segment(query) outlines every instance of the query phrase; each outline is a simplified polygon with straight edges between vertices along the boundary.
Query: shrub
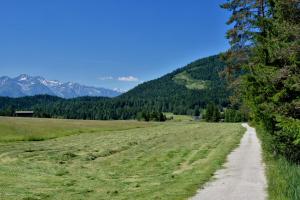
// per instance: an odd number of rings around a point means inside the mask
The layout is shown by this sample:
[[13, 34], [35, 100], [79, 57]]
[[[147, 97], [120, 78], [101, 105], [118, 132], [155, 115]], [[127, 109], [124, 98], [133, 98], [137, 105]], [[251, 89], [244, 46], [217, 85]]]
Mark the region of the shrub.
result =
[[300, 120], [295, 119], [291, 118], [279, 118], [278, 121], [277, 127], [279, 128], [278, 130], [274, 132], [274, 139], [276, 143], [277, 148], [277, 152], [281, 153], [279, 154], [284, 154], [289, 158], [296, 161], [300, 161], [300, 150], [299, 152], [300, 146]]

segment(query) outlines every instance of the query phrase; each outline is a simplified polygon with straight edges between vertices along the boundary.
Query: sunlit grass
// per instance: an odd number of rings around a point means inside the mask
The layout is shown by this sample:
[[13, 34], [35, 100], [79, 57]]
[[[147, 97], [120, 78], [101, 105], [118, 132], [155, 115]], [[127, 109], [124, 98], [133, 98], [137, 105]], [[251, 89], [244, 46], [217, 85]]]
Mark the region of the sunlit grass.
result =
[[[125, 130], [110, 130], [120, 126], [118, 121], [104, 122], [78, 121], [79, 124], [76, 128], [72, 125], [44, 119], [40, 121], [35, 121], [36, 125], [31, 127], [32, 132], [40, 129], [37, 123], [46, 124], [50, 135], [57, 130], [62, 131], [61, 125], [66, 129], [70, 128], [74, 131], [83, 127], [88, 127], [93, 124], [102, 123], [107, 125], [106, 129], [93, 130], [93, 132], [72, 135], [65, 137], [58, 137], [54, 139], [41, 141], [30, 141], [0, 142], [0, 199], [124, 199], [185, 199], [193, 195], [204, 183], [208, 181], [216, 170], [221, 167], [228, 153], [237, 146], [244, 131], [240, 124], [177, 122], [156, 123], [145, 125], [139, 122], [128, 122], [129, 124], [134, 123], [136, 127], [144, 126], [144, 128], [132, 128], [132, 125], [128, 125], [131, 129]], [[9, 119], [18, 124], [23, 123], [27, 124], [29, 119]]]
[[87, 133], [103, 131], [125, 130], [128, 129], [146, 127], [157, 125], [158, 124], [133, 121], [110, 121], [76, 120], [52, 119], [30, 118], [22, 118], [0, 117], [0, 142], [23, 141], [39, 141], [49, 139], [76, 134], [83, 133]]

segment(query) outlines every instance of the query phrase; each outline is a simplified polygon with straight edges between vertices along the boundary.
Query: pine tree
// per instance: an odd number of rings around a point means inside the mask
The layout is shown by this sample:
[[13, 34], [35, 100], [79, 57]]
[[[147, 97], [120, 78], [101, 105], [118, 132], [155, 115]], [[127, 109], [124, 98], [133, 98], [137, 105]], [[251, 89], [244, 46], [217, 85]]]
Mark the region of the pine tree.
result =
[[[299, 52], [300, 46], [300, 12], [298, 0], [231, 0], [221, 6], [232, 12], [232, 16], [227, 23], [234, 24], [233, 28], [229, 30], [227, 35], [230, 41], [231, 48], [223, 58], [227, 59], [228, 70], [243, 68], [246, 73], [242, 78], [238, 86], [244, 101], [250, 109], [255, 120], [261, 122], [265, 128], [272, 136], [276, 147], [275, 151], [285, 155], [294, 160], [300, 160], [300, 102], [300, 69], [299, 60], [300, 56]], [[246, 55], [240, 53], [246, 51]], [[241, 116], [235, 116], [236, 120]]]
[[204, 114], [204, 119], [209, 122], [218, 122], [220, 119], [221, 115], [219, 109], [215, 104], [211, 103], [209, 103], [206, 108], [205, 115]]
[[266, 14], [267, 0], [228, 0], [227, 2], [221, 5], [221, 8], [225, 9], [233, 13], [227, 22], [228, 25], [233, 25], [233, 27], [227, 31], [226, 36], [230, 43], [231, 47], [223, 56], [226, 61], [227, 65], [226, 71], [226, 75], [232, 75], [236, 70], [241, 69], [241, 65], [248, 63], [251, 49], [255, 42], [255, 37], [263, 32], [264, 28], [262, 23], [260, 23]]

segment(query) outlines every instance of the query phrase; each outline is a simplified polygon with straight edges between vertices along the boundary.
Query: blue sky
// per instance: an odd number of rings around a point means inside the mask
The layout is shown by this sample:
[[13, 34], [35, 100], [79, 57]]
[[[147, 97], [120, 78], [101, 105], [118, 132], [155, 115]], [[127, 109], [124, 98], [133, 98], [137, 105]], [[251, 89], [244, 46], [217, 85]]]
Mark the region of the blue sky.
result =
[[82, 84], [112, 88], [129, 89], [143, 81], [154, 79], [188, 63], [196, 59], [218, 53], [228, 48], [228, 43], [225, 38], [225, 33], [228, 28], [225, 23], [228, 17], [228, 13], [218, 7], [225, 0], [41, 0], [0, 0], [0, 75], [16, 76], [22, 73], [33, 75], [40, 75], [50, 79], [78, 82]]

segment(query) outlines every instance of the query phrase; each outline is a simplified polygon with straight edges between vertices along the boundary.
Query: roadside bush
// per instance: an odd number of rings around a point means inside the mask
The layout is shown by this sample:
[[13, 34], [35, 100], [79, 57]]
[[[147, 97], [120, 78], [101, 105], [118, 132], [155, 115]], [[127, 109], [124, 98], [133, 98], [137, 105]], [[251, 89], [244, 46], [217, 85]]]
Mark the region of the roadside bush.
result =
[[262, 146], [263, 150], [264, 160], [266, 164], [266, 173], [268, 181], [268, 195], [270, 200], [283, 200], [281, 199], [289, 200], [293, 200], [300, 199], [300, 165], [296, 163], [296, 164], [292, 162], [283, 155], [274, 153], [277, 148], [278, 144], [274, 141], [274, 137], [264, 128], [261, 123], [252, 124], [256, 127], [258, 136], [262, 142]]
[[278, 126], [279, 130], [274, 132], [274, 139], [277, 147], [276, 149], [280, 154], [284, 154], [289, 158], [292, 160], [300, 161], [300, 120], [295, 119], [291, 118], [279, 118], [278, 121], [277, 128]]

